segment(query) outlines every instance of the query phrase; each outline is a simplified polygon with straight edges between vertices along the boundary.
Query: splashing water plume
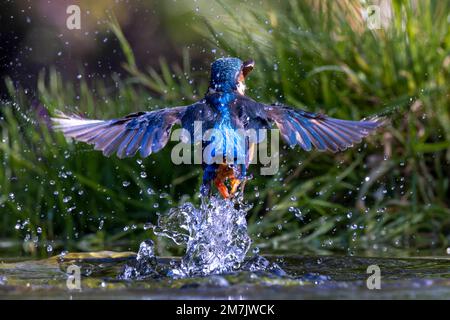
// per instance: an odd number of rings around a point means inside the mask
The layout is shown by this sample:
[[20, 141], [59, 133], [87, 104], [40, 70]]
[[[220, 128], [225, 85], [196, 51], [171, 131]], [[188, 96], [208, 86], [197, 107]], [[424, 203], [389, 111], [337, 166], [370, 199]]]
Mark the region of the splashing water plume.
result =
[[208, 202], [204, 201], [199, 209], [190, 203], [186, 203], [179, 207], [171, 209], [167, 216], [159, 216], [158, 226], [154, 228], [155, 234], [169, 237], [179, 244], [186, 244], [186, 253], [178, 269], [173, 269], [173, 276], [190, 276], [226, 273], [231, 272], [239, 267], [244, 260], [251, 244], [251, 240], [247, 233], [246, 213], [251, 208], [240, 203], [235, 203], [212, 196]]
[[146, 240], [141, 243], [137, 256], [135, 260], [131, 263], [126, 265], [125, 266], [122, 272], [118, 277], [120, 279], [144, 279], [150, 277], [158, 277], [157, 268], [157, 261], [156, 257], [154, 253], [154, 244], [152, 240]]
[[[285, 275], [284, 271], [277, 265], [258, 255], [246, 261], [246, 255], [252, 242], [247, 232], [246, 214], [252, 208], [240, 199], [233, 201], [221, 199], [213, 196], [209, 199], [203, 198], [200, 208], [196, 208], [192, 203], [187, 202], [179, 207], [170, 209], [168, 213], [159, 216], [157, 225], [152, 228], [156, 235], [170, 238], [177, 244], [186, 246], [186, 253], [180, 262], [172, 264], [170, 269], [163, 272], [167, 276], [176, 278], [202, 276], [231, 273], [238, 271], [267, 271], [281, 276]], [[119, 278], [126, 279], [151, 277], [158, 274], [156, 259], [153, 248], [153, 242], [147, 240], [142, 243], [135, 262], [126, 266]]]

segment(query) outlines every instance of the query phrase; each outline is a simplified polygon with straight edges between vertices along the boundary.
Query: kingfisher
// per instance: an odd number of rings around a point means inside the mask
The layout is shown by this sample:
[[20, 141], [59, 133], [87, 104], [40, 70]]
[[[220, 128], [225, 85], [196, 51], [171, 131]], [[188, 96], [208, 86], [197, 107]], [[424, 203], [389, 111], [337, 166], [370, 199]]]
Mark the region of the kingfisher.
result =
[[[245, 79], [255, 66], [254, 60], [243, 61], [233, 57], [225, 57], [216, 60], [212, 63], [208, 90], [202, 99], [190, 105], [165, 108], [151, 111], [133, 113], [124, 117], [108, 120], [98, 120], [86, 119], [79, 116], [60, 113], [52, 119], [56, 130], [62, 131], [65, 136], [93, 145], [95, 150], [101, 150], [106, 157], [115, 154], [120, 158], [133, 157], [137, 152], [143, 159], [167, 146], [173, 126], [179, 125], [190, 135], [192, 144], [196, 141], [196, 123], [201, 123], [202, 131], [212, 129], [222, 134], [222, 138], [206, 139], [202, 137], [198, 138], [205, 143], [201, 146], [203, 151], [215, 141], [216, 145], [232, 144], [231, 155], [222, 151], [231, 149], [214, 147], [209, 158], [224, 160], [212, 162], [206, 156], [202, 160], [203, 175], [201, 189], [201, 195], [211, 195], [213, 184], [224, 199], [234, 198], [240, 188], [242, 195], [245, 183], [248, 178], [247, 170], [254, 155], [254, 148], [265, 138], [259, 136], [251, 141], [245, 136], [235, 133], [250, 130], [261, 131], [277, 127], [282, 138], [290, 147], [300, 146], [305, 151], [314, 150], [336, 152], [342, 151], [360, 142], [365, 137], [382, 125], [382, 120], [378, 118], [358, 121], [343, 120], [329, 117], [321, 113], [310, 112], [282, 104], [267, 104], [258, 102], [245, 95], [246, 88]], [[245, 159], [240, 162], [236, 161], [238, 157]]]

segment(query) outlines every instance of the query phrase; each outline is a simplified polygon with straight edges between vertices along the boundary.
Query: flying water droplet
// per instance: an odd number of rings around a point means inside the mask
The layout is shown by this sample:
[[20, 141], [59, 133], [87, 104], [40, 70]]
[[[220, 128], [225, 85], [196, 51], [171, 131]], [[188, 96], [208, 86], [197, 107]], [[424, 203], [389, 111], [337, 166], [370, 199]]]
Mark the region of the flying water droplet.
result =
[[123, 187], [128, 187], [131, 183], [128, 181], [123, 181], [122, 183]]

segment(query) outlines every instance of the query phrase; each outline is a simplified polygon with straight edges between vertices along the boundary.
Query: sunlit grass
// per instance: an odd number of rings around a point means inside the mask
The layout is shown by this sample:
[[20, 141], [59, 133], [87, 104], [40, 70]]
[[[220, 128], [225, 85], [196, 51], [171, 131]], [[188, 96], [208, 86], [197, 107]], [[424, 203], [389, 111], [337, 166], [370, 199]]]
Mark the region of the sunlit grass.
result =
[[[359, 2], [303, 2], [287, 1], [275, 6], [269, 2], [262, 6], [248, 5], [237, 11], [230, 2], [218, 3], [222, 8], [221, 19], [205, 16], [205, 27], [200, 31], [211, 40], [211, 48], [223, 54], [256, 59], [256, 69], [248, 79], [249, 95], [255, 99], [268, 102], [279, 101], [312, 111], [322, 111], [335, 117], [354, 119], [385, 113], [391, 121], [388, 126], [353, 149], [337, 155], [284, 150], [280, 172], [274, 177], [259, 177], [257, 169], [247, 188], [248, 201], [255, 204], [249, 218], [252, 237], [263, 252], [278, 251], [300, 253], [309, 250], [351, 252], [370, 250], [380, 253], [387, 247], [423, 249], [448, 246], [450, 225], [449, 192], [450, 101], [448, 84], [450, 71], [450, 35], [448, 26], [449, 4], [442, 1], [407, 1], [393, 1], [391, 21], [381, 30], [369, 30], [361, 16]], [[145, 222], [155, 222], [156, 215], [185, 200], [197, 201], [194, 192], [199, 186], [199, 168], [173, 166], [169, 160], [170, 149], [137, 163], [138, 158], [122, 160], [104, 157], [87, 145], [67, 143], [63, 136], [48, 130], [48, 115], [59, 109], [68, 112], [79, 112], [93, 118], [112, 118], [136, 111], [190, 103], [202, 96], [207, 84], [204, 74], [192, 72], [187, 51], [180, 67], [169, 67], [162, 57], [160, 71], [138, 69], [132, 50], [112, 17], [111, 28], [119, 39], [125, 56], [124, 68], [129, 73], [123, 81], [113, 74], [112, 85], [100, 82], [88, 84], [82, 78], [78, 84], [63, 82], [56, 70], [43, 71], [39, 79], [36, 100], [8, 81], [11, 100], [1, 102], [0, 238], [27, 239], [27, 250], [45, 252], [48, 244], [59, 248], [91, 250], [122, 242], [131, 249], [136, 249], [136, 243], [153, 233], [143, 230]], [[165, 253], [167, 242], [158, 239], [159, 252]], [[39, 246], [34, 250], [33, 240], [39, 240]], [[150, 187], [157, 195], [148, 195]], [[130, 185], [124, 188], [123, 181], [129, 181]], [[160, 193], [168, 194], [160, 200]]]

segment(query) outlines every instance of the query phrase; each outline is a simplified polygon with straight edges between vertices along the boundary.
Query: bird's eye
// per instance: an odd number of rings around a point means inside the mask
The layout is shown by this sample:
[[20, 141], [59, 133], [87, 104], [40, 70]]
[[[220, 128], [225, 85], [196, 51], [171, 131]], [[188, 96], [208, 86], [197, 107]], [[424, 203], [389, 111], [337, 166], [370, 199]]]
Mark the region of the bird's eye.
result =
[[243, 71], [243, 76], [245, 77], [253, 70], [254, 66], [254, 60], [248, 60], [243, 63], [242, 73]]

